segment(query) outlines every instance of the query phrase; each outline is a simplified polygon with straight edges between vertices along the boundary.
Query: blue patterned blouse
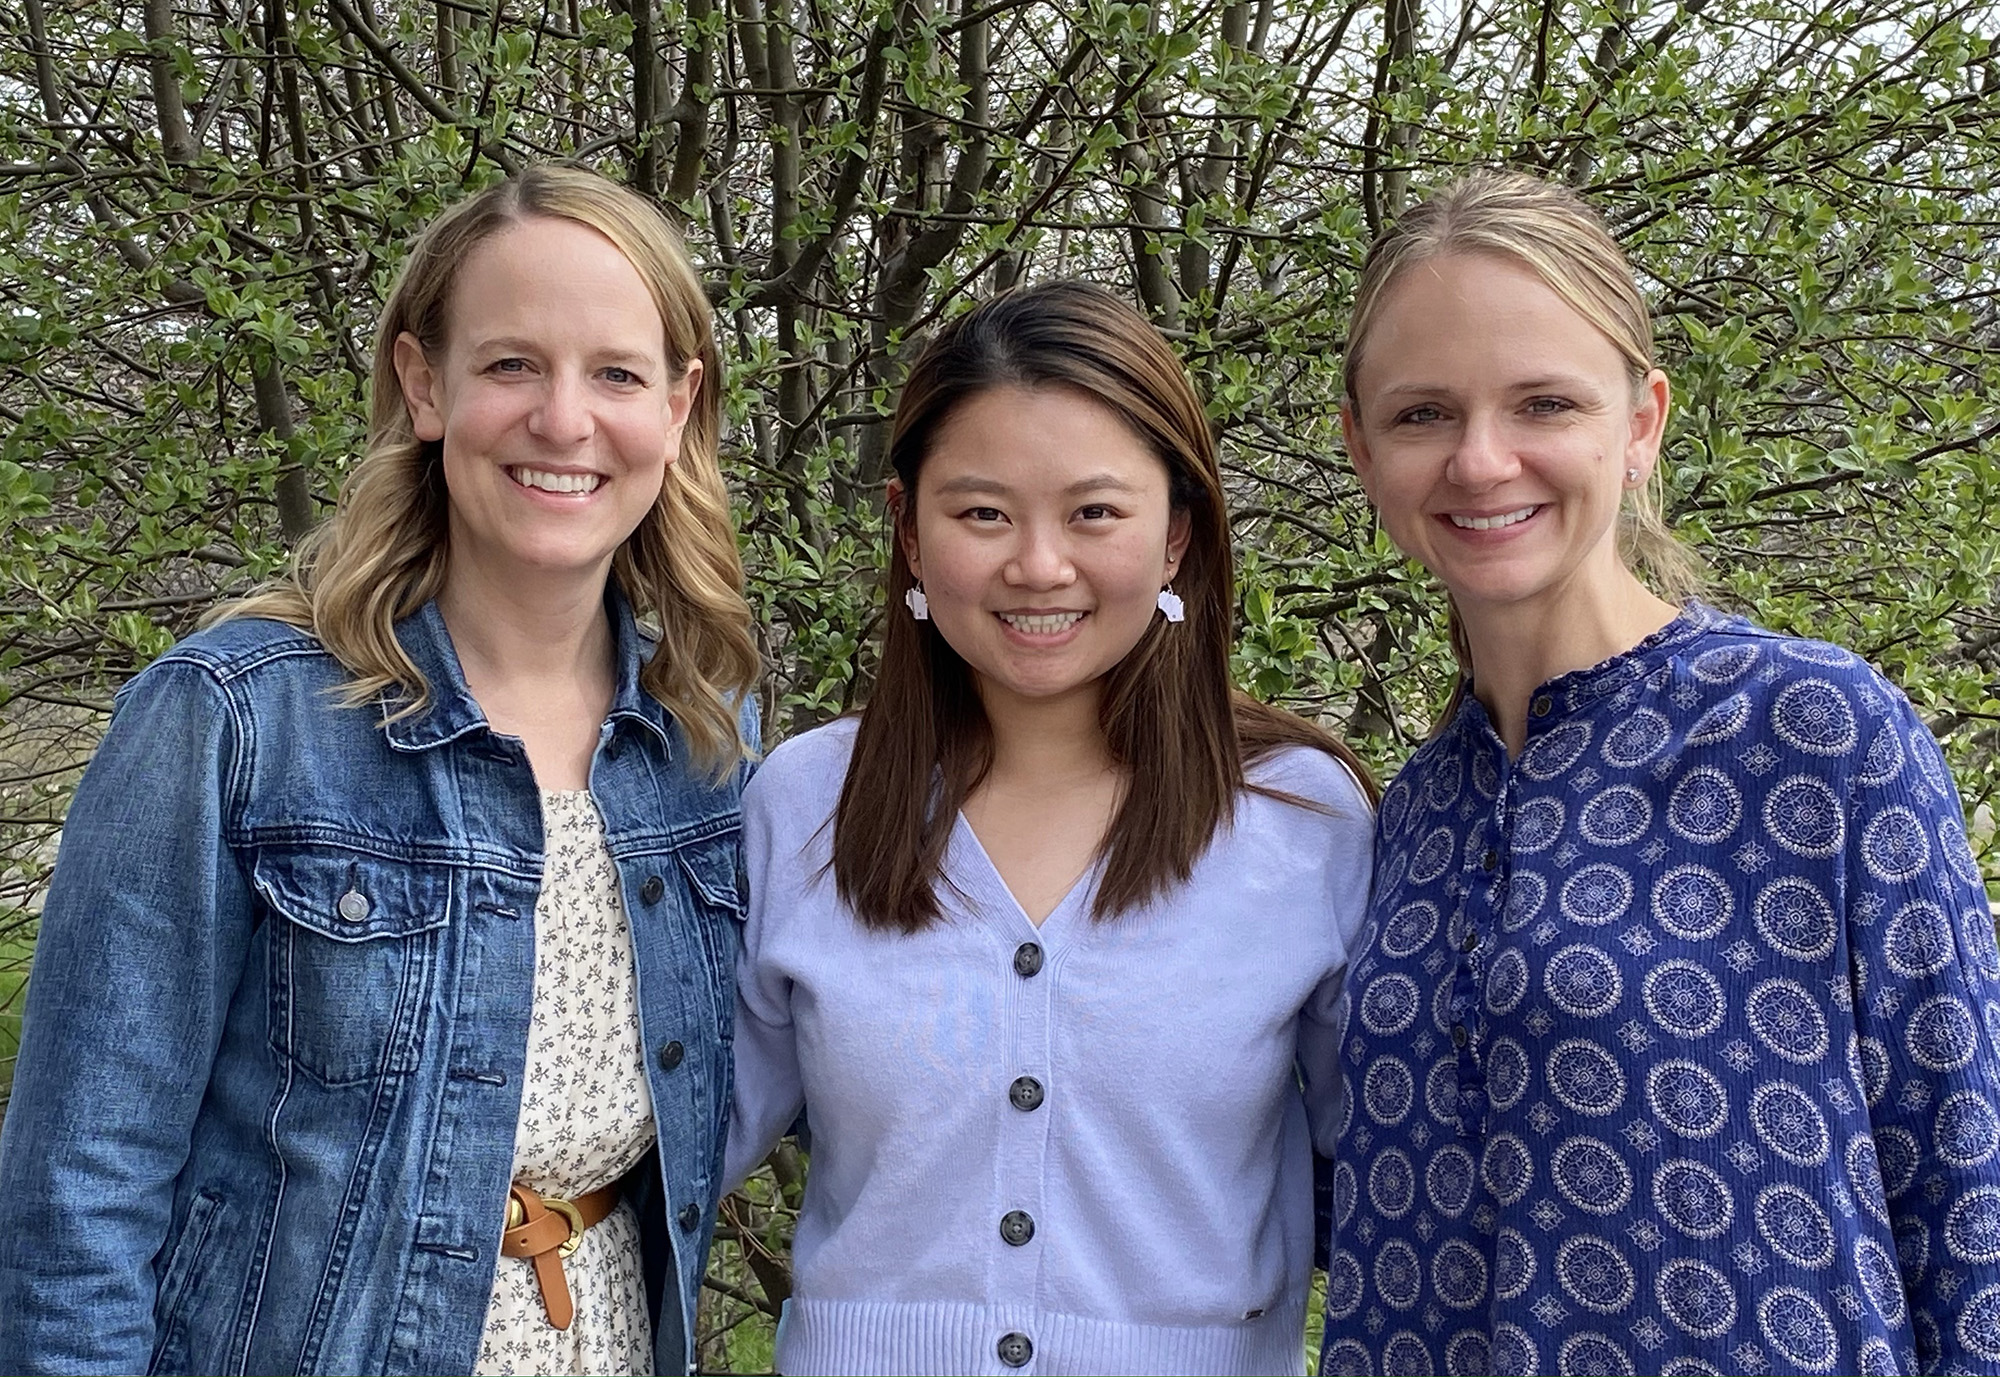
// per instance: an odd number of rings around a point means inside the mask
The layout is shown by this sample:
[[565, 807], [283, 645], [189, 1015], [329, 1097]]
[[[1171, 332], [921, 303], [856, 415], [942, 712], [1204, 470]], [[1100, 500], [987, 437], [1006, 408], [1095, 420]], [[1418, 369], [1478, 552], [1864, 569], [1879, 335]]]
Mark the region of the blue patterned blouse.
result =
[[1955, 790], [1935, 743], [1903, 696], [1855, 656], [1695, 605], [1629, 654], [1549, 682], [1531, 701], [1527, 746], [1513, 765], [1476, 700], [1412, 759], [1382, 800], [1373, 911], [1350, 976], [1344, 1052], [1350, 1105], [1336, 1161], [1323, 1373], [1533, 1373], [2000, 1372], [2000, 954]]

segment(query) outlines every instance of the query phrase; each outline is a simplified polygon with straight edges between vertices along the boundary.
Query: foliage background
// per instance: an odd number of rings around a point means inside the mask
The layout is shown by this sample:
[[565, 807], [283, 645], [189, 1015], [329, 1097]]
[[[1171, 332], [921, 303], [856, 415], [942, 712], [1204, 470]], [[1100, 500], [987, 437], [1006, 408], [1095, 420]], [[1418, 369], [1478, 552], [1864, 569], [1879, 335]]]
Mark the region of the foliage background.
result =
[[[2000, 213], [2000, 9], [1928, 0], [774, 0], [25, 0], [0, 12], [0, 563], [0, 1084], [57, 823], [116, 687], [214, 603], [272, 572], [325, 508], [360, 443], [370, 324], [410, 231], [455, 197], [537, 158], [579, 157], [652, 193], [680, 220], [708, 280], [729, 367], [730, 467], [768, 664], [765, 715], [778, 735], [832, 715], [865, 689], [883, 538], [884, 419], [908, 350], [937, 321], [1014, 282], [1081, 274], [1134, 294], [1178, 344], [1207, 394], [1236, 500], [1243, 682], [1343, 730], [1386, 773], [1423, 736], [1449, 667], [1437, 597], [1377, 532], [1337, 449], [1341, 327], [1361, 249], [1410, 197], [1464, 163], [1506, 161], [1572, 180], [1602, 204], [1645, 277], [1679, 404], [1666, 459], [1671, 515], [1715, 565], [1718, 599], [1774, 626], [1852, 645], [1904, 685], [1946, 745], [1991, 876], [2000, 623], [1991, 606], [2000, 510], [2000, 276], [1991, 246]], [[800, 1164], [784, 1153], [730, 1211], [705, 1313], [705, 1368], [766, 1366]]]

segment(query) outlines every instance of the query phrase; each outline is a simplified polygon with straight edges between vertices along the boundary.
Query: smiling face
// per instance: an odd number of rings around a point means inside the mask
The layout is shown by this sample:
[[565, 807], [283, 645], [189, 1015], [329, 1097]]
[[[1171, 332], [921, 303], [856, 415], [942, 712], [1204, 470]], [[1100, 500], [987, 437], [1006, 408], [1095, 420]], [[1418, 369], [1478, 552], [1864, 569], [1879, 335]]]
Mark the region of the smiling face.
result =
[[1623, 492], [1650, 478], [1669, 402], [1665, 376], [1654, 369], [1637, 387], [1616, 345], [1524, 266], [1501, 256], [1458, 254], [1417, 262], [1387, 289], [1368, 331], [1343, 431], [1357, 472], [1391, 538], [1443, 582], [1468, 618], [1503, 606], [1560, 612], [1567, 598], [1628, 578], [1617, 549], [1617, 519]]
[[[1188, 540], [1189, 518], [1171, 509], [1168, 468], [1113, 410], [1071, 388], [1000, 386], [960, 403], [938, 432], [922, 464], [913, 513], [899, 523], [906, 557], [925, 590], [935, 628], [973, 670], [990, 713], [998, 695], [1044, 703], [1079, 693], [1095, 695], [1102, 679], [1135, 645], [1157, 616], [1157, 595], [1172, 576]], [[898, 481], [890, 486], [891, 503], [900, 505], [907, 497]]]
[[441, 443], [449, 512], [452, 584], [476, 581], [497, 592], [518, 589], [521, 576], [574, 581], [601, 589], [613, 556], [658, 499], [699, 383], [699, 361], [678, 368], [668, 355], [663, 324], [644, 279], [609, 239], [575, 220], [531, 217], [478, 244], [460, 268], [450, 301], [444, 347], [429, 352], [408, 332], [395, 341], [395, 362], [416, 435]]

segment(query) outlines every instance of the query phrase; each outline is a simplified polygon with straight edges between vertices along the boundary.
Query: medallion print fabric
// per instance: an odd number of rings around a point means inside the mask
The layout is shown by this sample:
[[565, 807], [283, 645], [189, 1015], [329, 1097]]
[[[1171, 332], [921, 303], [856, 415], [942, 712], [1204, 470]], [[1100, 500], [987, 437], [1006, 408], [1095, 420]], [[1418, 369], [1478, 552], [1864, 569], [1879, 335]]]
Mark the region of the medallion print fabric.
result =
[[[530, 1034], [513, 1178], [544, 1195], [570, 1199], [617, 1181], [651, 1149], [655, 1139], [650, 1094], [645, 1076], [630, 928], [597, 807], [587, 790], [541, 791], [546, 857], [542, 889], [535, 909], [536, 967]], [[610, 1215], [586, 1232], [577, 1251], [562, 1263], [576, 1311], [567, 1331], [550, 1325], [530, 1259], [501, 1256], [474, 1372], [481, 1374], [632, 1374], [652, 1371], [653, 1355], [637, 1214], [622, 1200]]]
[[1551, 682], [1532, 699], [1527, 744], [1513, 763], [1475, 700], [1410, 762], [1385, 795], [1378, 823], [1377, 892], [1351, 977], [1343, 1054], [1350, 1095], [1334, 1171], [1324, 1373], [1858, 1373], [2000, 1370], [2000, 955], [1955, 791], [1935, 743], [1902, 694], [1846, 650], [1776, 635], [1697, 604], [1629, 654]]

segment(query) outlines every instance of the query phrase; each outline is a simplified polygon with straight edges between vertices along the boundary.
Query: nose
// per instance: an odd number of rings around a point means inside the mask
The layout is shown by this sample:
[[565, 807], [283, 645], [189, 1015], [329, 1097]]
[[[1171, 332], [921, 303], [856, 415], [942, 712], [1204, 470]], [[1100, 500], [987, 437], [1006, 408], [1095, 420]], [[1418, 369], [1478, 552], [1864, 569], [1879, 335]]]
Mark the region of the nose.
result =
[[539, 438], [557, 447], [573, 447], [589, 437], [594, 427], [584, 380], [569, 370], [556, 370], [550, 375], [540, 398], [529, 418], [530, 431]]
[[1029, 523], [1023, 527], [1014, 551], [1003, 573], [1009, 584], [1026, 589], [1047, 590], [1065, 587], [1074, 581], [1075, 573], [1067, 541], [1063, 532], [1040, 523]]
[[1491, 488], [1514, 477], [1520, 469], [1518, 458], [1508, 440], [1502, 418], [1489, 414], [1473, 414], [1466, 419], [1448, 462], [1446, 477], [1457, 487], [1476, 491]]

